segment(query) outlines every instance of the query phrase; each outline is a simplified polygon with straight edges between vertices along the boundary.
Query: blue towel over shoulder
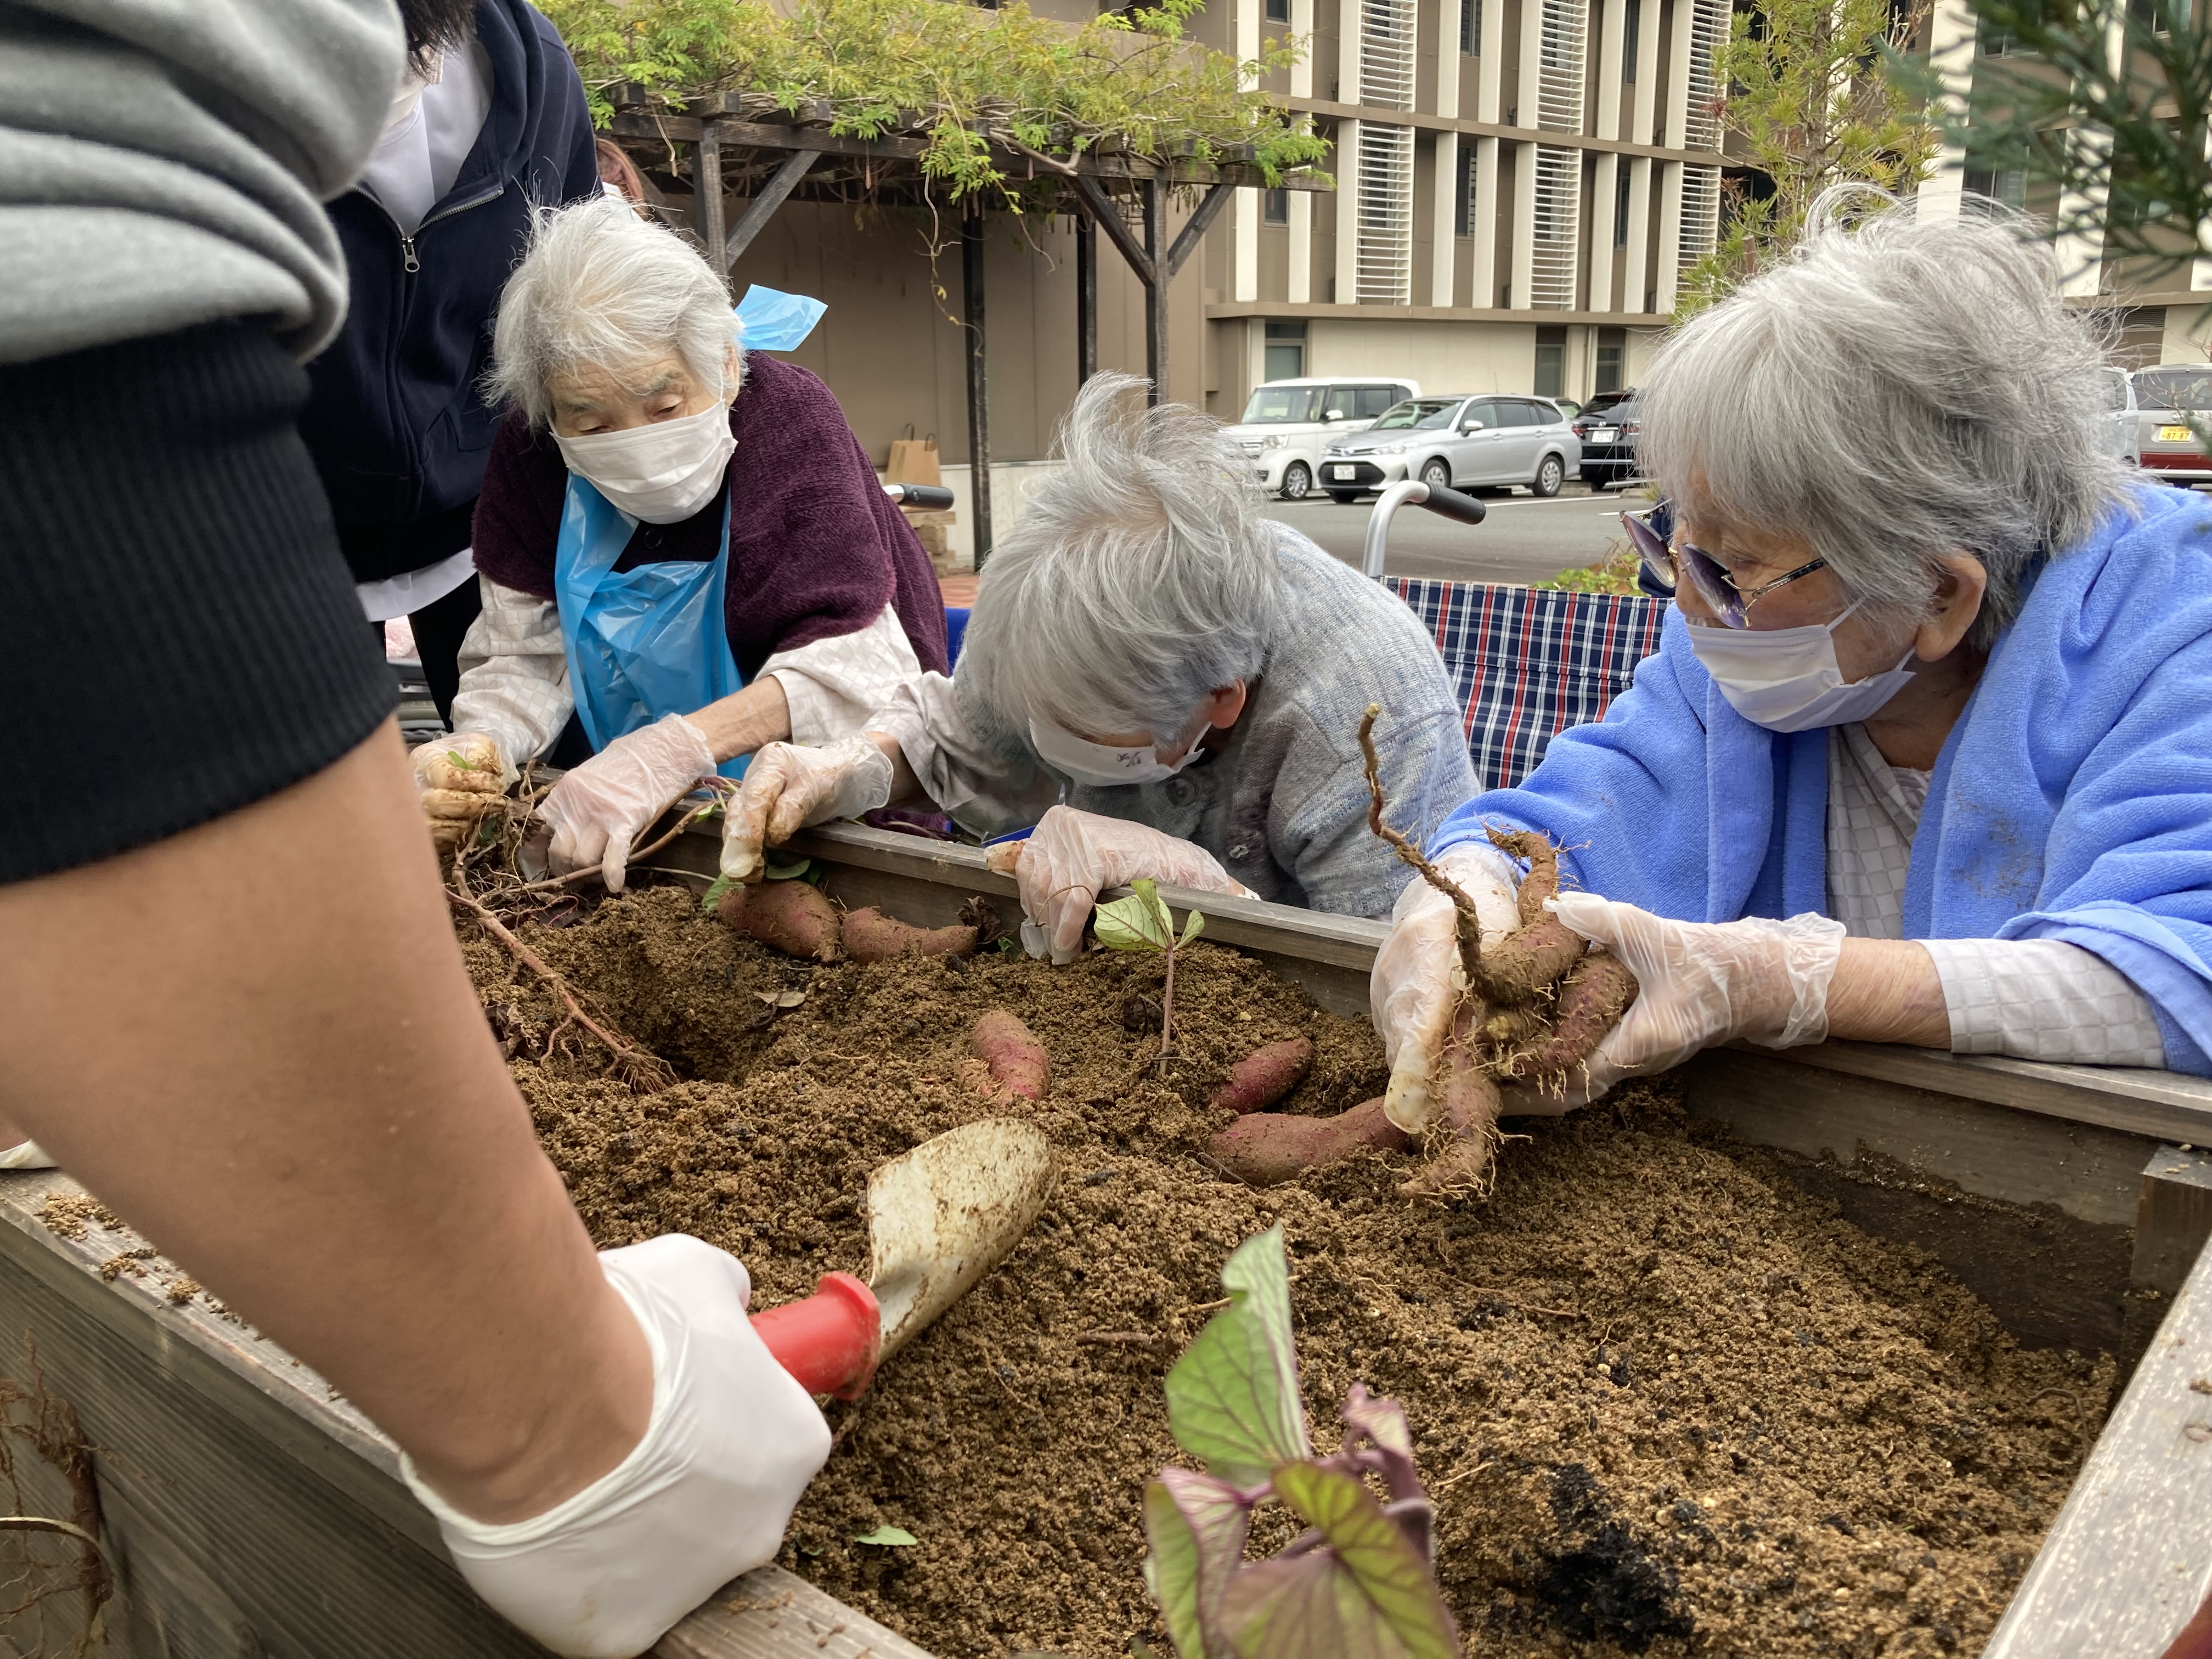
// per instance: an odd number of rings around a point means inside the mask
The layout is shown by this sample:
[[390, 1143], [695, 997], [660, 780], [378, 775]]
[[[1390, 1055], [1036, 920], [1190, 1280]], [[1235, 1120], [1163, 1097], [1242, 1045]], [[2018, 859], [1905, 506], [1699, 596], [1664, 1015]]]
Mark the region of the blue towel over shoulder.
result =
[[[2154, 1006], [2171, 1068], [2212, 1076], [2212, 500], [2145, 485], [2081, 546], [2043, 565], [1939, 757], [1912, 850], [1903, 917], [1907, 938], [2058, 939], [2093, 951], [2130, 979]], [[1690, 650], [1686, 623], [1671, 613], [1661, 646], [1601, 723], [1564, 731], [1521, 787], [1480, 794], [1450, 816], [1431, 845], [1432, 854], [1481, 835], [1485, 821], [1540, 830], [1565, 848], [1563, 873], [1587, 890], [1680, 920], [1717, 921], [1826, 910], [1827, 731], [1774, 734], [1738, 716]]]

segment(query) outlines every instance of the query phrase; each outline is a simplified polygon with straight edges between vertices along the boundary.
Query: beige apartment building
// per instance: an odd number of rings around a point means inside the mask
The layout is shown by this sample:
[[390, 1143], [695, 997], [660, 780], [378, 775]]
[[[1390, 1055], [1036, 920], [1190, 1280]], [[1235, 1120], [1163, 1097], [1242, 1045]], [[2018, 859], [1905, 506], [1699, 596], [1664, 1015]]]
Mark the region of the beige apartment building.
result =
[[1729, 0], [1213, 0], [1195, 31], [1218, 47], [1255, 60], [1265, 39], [1297, 34], [1310, 41], [1304, 61], [1262, 84], [1334, 140], [1335, 195], [1244, 191], [1209, 237], [1202, 276], [1208, 409], [1233, 418], [1253, 385], [1292, 374], [1405, 374], [1438, 392], [1528, 392], [1577, 398], [1632, 384], [1675, 302], [1678, 276], [1714, 244], [1723, 179], [1711, 54], [1729, 27]]

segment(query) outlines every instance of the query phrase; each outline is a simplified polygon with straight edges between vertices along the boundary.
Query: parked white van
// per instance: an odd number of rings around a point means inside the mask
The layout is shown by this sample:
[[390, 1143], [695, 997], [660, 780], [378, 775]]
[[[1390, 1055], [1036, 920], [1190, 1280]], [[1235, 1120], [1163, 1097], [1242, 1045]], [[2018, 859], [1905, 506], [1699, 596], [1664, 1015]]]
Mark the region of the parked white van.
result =
[[1341, 377], [1285, 379], [1267, 382], [1254, 391], [1240, 422], [1226, 428], [1227, 434], [1243, 447], [1265, 489], [1288, 500], [1304, 500], [1316, 491], [1322, 448], [1329, 438], [1364, 428], [1395, 404], [1419, 394], [1419, 384], [1406, 379]]

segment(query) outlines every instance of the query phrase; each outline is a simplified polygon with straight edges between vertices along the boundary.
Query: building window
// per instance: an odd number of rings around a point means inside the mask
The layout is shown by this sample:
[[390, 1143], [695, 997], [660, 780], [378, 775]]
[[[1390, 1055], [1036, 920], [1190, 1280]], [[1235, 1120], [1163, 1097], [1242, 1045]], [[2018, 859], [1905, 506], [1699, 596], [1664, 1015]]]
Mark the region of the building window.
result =
[[1476, 152], [1472, 140], [1463, 138], [1456, 156], [1458, 173], [1455, 198], [1455, 234], [1462, 239], [1472, 236], [1476, 209]]
[[2128, 0], [2127, 14], [2130, 22], [2162, 35], [2171, 31], [2172, 9], [2167, 0]]
[[1304, 320], [1285, 321], [1270, 320], [1264, 324], [1264, 379], [1268, 381], [1304, 377], [1308, 325]]
[[1984, 23], [1977, 30], [1977, 49], [1980, 56], [1996, 57], [2009, 55], [2017, 49], [2014, 39], [2009, 32], [1993, 25]]
[[1633, 84], [1637, 82], [1640, 32], [1640, 0], [1626, 0], [1623, 45], [1623, 76], [1626, 83]]
[[2027, 174], [2024, 169], [1996, 169], [1968, 167], [1964, 175], [1964, 189], [1968, 196], [1981, 198], [2017, 211], [2025, 211], [2027, 198]]
[[1596, 393], [1616, 392], [1623, 387], [1626, 337], [1626, 329], [1605, 327], [1598, 329], [1594, 374], [1593, 392]]
[[1460, 0], [1460, 50], [1466, 55], [1480, 55], [1482, 19], [1482, 0]]
[[1613, 243], [1617, 249], [1628, 246], [1632, 198], [1632, 170], [1630, 157], [1621, 155], [1617, 161], [1614, 222]]
[[1267, 189], [1263, 191], [1263, 222], [1271, 225], [1287, 225], [1289, 222], [1288, 203], [1290, 195], [1286, 189]]
[[1288, 24], [1291, 20], [1290, 0], [1267, 0], [1265, 13], [1266, 21]]
[[1541, 325], [1536, 330], [1535, 364], [1534, 392], [1537, 396], [1557, 397], [1565, 395], [1565, 360], [1567, 331], [1564, 325]]

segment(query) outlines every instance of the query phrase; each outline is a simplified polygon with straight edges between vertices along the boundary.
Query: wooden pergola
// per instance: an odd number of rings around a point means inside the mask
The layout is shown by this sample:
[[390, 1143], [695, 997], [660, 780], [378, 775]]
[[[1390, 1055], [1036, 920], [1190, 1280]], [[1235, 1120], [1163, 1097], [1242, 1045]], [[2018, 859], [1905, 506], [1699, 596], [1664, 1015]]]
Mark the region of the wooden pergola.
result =
[[[928, 199], [921, 166], [930, 116], [915, 112], [898, 131], [870, 140], [833, 133], [834, 107], [822, 100], [786, 112], [763, 94], [723, 93], [669, 113], [641, 87], [617, 88], [611, 135], [648, 171], [692, 195], [691, 227], [725, 275], [787, 200], [924, 204]], [[1097, 352], [1097, 231], [1103, 228], [1146, 291], [1146, 368], [1155, 403], [1162, 397], [1169, 361], [1167, 290], [1237, 187], [1269, 187], [1265, 173], [1246, 153], [1209, 162], [1188, 155], [1154, 158], [1117, 149], [1109, 140], [1073, 161], [1034, 151], [1002, 135], [991, 140], [991, 160], [1042, 211], [1070, 213], [1075, 219], [1079, 384], [1096, 372]], [[982, 198], [974, 196], [964, 204], [961, 234], [974, 545], [979, 570], [992, 544]], [[1169, 196], [1176, 191], [1195, 193], [1198, 204], [1176, 236], [1164, 246]], [[732, 192], [751, 198], [733, 225], [726, 222], [725, 195]], [[1311, 191], [1328, 188], [1311, 177], [1293, 174], [1273, 187]]]

